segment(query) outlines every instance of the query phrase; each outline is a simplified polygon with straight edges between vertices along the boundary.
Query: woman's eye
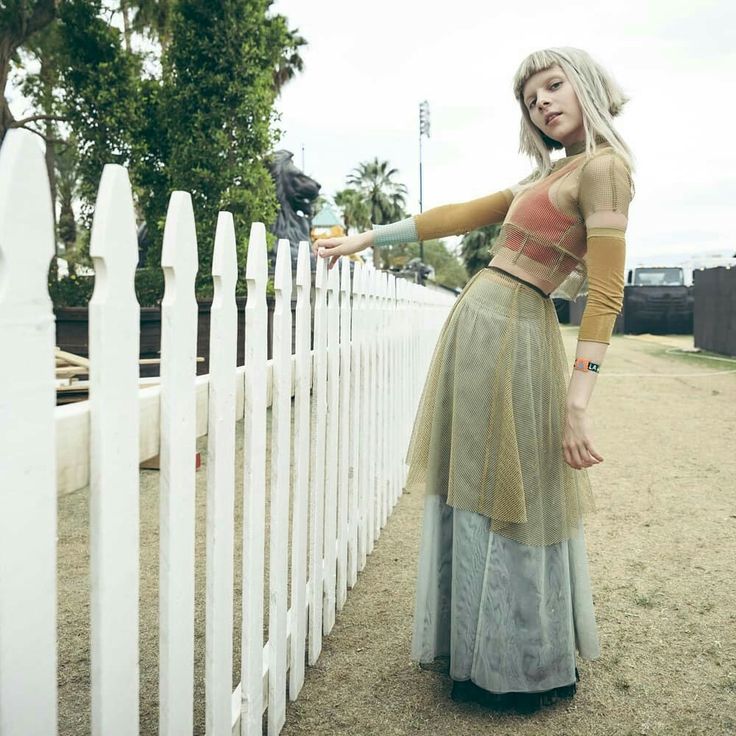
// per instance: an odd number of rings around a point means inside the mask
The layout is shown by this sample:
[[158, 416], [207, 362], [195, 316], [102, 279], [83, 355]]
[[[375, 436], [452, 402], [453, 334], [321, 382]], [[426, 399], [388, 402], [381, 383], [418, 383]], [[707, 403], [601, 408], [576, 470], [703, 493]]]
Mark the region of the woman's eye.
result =
[[553, 89], [554, 88], [558, 86], [561, 85], [561, 82], [556, 82], [551, 85]]

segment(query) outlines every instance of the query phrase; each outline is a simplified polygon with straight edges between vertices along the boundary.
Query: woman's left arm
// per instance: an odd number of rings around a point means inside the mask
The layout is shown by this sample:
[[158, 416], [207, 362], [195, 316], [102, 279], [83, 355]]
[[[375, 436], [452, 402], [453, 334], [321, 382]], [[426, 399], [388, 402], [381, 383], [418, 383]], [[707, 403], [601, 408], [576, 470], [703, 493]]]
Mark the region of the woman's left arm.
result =
[[[586, 263], [589, 289], [585, 308], [579, 329], [576, 356], [602, 366], [616, 319], [623, 305], [625, 250], [625, 234], [628, 221], [628, 209], [632, 194], [630, 173], [624, 163], [615, 153], [606, 153], [587, 162], [581, 174], [579, 206], [585, 221], [587, 233]], [[587, 407], [597, 379], [597, 372], [573, 369], [567, 393], [566, 418], [563, 439], [563, 453], [565, 461], [578, 470], [600, 462], [604, 459], [594, 448], [588, 424]]]

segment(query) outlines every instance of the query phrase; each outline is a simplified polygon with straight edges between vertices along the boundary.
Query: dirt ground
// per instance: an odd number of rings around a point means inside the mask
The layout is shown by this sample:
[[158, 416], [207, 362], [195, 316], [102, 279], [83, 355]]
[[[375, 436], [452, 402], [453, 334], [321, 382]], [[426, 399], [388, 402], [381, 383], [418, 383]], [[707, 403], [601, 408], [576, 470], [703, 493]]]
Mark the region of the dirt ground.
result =
[[[596, 446], [606, 461], [589, 470], [599, 511], [587, 519], [586, 532], [602, 658], [578, 661], [581, 678], [575, 698], [531, 716], [501, 715], [449, 700], [450, 680], [439, 673], [422, 670], [409, 661], [409, 653], [422, 498], [403, 494], [344, 607], [316, 665], [307, 669], [306, 683], [297, 702], [289, 704], [284, 735], [492, 734], [496, 736], [681, 736], [700, 734], [718, 736], [736, 733], [736, 451], [736, 362], [705, 359], [677, 351], [692, 344], [692, 337], [614, 336], [589, 407]], [[59, 588], [60, 734], [89, 734], [88, 576], [87, 489], [59, 499]], [[141, 734], [157, 733], [157, 617], [158, 473], [144, 470], [141, 475]], [[198, 473], [195, 680], [195, 734], [204, 734], [204, 469]], [[567, 349], [572, 359], [577, 328], [562, 327]], [[236, 648], [234, 682], [239, 681], [239, 652]], [[236, 633], [239, 629], [239, 591], [236, 587]]]

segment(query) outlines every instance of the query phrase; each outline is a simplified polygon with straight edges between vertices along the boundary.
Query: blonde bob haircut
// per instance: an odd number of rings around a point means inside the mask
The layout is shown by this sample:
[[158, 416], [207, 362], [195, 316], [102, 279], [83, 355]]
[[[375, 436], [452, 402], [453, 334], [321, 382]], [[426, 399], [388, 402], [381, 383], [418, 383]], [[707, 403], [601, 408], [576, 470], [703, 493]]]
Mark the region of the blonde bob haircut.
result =
[[613, 126], [613, 118], [619, 115], [629, 98], [606, 70], [585, 51], [571, 47], [548, 48], [531, 53], [522, 61], [514, 76], [513, 83], [514, 94], [522, 109], [519, 151], [536, 160], [537, 170], [523, 182], [529, 185], [545, 177], [551, 170], [550, 150], [563, 148], [562, 144], [547, 136], [532, 122], [523, 98], [523, 87], [532, 75], [555, 66], [561, 68], [573, 88], [581, 108], [585, 133], [587, 158], [597, 151], [596, 142], [607, 141], [633, 171], [633, 156], [628, 146]]

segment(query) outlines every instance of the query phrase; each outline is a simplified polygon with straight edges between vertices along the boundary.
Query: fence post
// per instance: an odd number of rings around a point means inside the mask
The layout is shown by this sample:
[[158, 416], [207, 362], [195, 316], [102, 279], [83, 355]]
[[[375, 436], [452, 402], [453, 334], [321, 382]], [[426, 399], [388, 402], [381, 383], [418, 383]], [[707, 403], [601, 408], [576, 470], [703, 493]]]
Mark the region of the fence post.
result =
[[112, 736], [138, 733], [139, 689], [138, 643], [139, 555], [139, 418], [138, 400], [139, 308], [134, 288], [134, 275], [138, 258], [136, 229], [131, 187], [125, 167], [107, 163], [103, 171], [95, 207], [90, 246], [95, 272], [95, 288], [89, 304], [90, 412], [90, 509], [92, 732], [95, 736]]
[[261, 736], [264, 699], [263, 694], [263, 621], [265, 517], [265, 478], [267, 366], [266, 349], [267, 327], [266, 285], [267, 277], [266, 238], [264, 223], [253, 223], [250, 231], [246, 269], [248, 290], [245, 311], [245, 400], [243, 461], [244, 465], [242, 626], [241, 669], [241, 736]]
[[290, 241], [281, 237], [278, 242], [274, 277], [275, 305], [273, 320], [271, 449], [269, 552], [269, 625], [268, 730], [269, 736], [277, 736], [285, 722], [286, 712], [287, 622], [287, 587], [288, 565], [291, 435], [291, 339], [292, 335], [291, 292], [292, 277]]
[[54, 254], [54, 224], [48, 179], [43, 153], [33, 132], [9, 129], [0, 150], [0, 343], [11, 350], [0, 363], [0, 578], [0, 732], [5, 736], [57, 733], [56, 586], [56, 477], [54, 355], [54, 317], [47, 287], [48, 266]]
[[237, 277], [236, 241], [232, 213], [221, 211], [218, 215], [212, 264], [214, 292], [210, 315], [210, 361], [207, 454], [206, 651], [205, 655], [206, 731], [209, 736], [232, 736], [232, 659], [233, 631], [234, 473], [235, 451], [237, 316], [235, 293]]
[[294, 481], [292, 523], [291, 617], [291, 646], [289, 680], [289, 699], [294, 702], [302, 688], [305, 674], [305, 653], [307, 618], [307, 602], [306, 597], [309, 482], [310, 418], [311, 361], [310, 356], [310, 337], [311, 315], [310, 298], [311, 276], [309, 243], [300, 240], [297, 263], [296, 286], [297, 290], [295, 352], [295, 376], [294, 465]]

